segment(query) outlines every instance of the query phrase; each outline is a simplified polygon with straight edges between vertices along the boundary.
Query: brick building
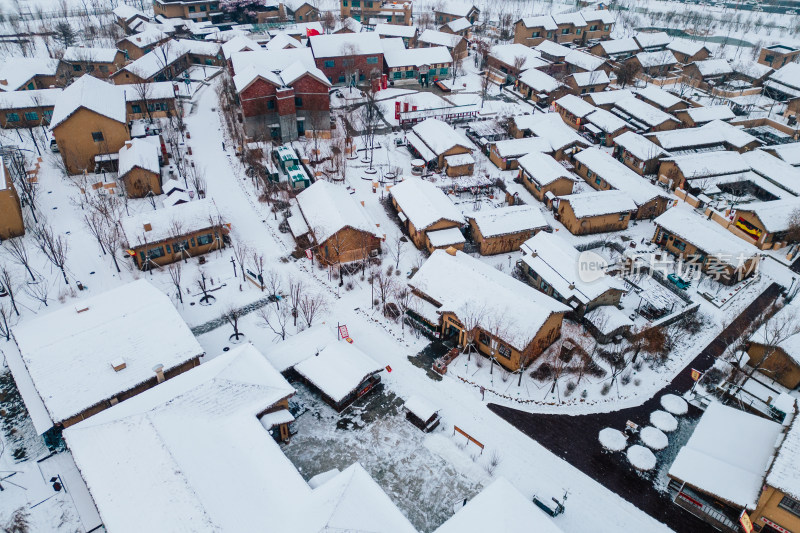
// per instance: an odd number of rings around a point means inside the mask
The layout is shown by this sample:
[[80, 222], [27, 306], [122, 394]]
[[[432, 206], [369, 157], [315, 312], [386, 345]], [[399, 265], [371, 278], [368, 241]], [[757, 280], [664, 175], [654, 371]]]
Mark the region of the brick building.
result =
[[346, 33], [327, 35], [317, 35], [309, 38], [310, 45], [317, 68], [322, 71], [332, 84], [345, 84], [356, 85], [373, 76], [380, 76], [383, 70], [384, 59], [382, 46], [380, 37], [372, 31], [364, 33]]

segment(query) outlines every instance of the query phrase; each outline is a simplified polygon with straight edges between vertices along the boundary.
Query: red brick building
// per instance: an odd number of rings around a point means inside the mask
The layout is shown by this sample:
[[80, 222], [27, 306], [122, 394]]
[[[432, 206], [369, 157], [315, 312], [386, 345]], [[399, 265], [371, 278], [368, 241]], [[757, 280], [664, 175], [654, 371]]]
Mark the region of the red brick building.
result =
[[332, 84], [350, 84], [357, 85], [364, 82], [372, 77], [380, 77], [383, 71], [384, 59], [380, 37], [374, 32], [352, 33], [321, 35], [310, 37], [309, 41], [316, 65]]

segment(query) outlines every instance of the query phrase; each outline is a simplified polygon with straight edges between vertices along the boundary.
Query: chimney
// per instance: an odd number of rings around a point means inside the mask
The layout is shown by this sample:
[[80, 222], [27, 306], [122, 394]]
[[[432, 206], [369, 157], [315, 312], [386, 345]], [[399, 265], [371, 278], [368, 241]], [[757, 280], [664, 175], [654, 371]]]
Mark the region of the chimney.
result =
[[451, 246], [446, 249], [446, 253], [450, 254], [448, 255], [456, 256], [458, 250], [454, 247]]
[[143, 228], [145, 232], [149, 232], [152, 231], [152, 225], [149, 223], [145, 223], [143, 226]]
[[532, 258], [538, 257], [538, 252], [536, 250], [532, 250], [530, 254]]
[[127, 150], [128, 149], [132, 147], [132, 142], [130, 140], [126, 140], [125, 142], [125, 146]]
[[165, 378], [163, 368], [163, 364], [158, 364], [153, 367], [153, 371], [155, 372], [157, 379], [157, 383], [159, 384], [164, 382]]
[[119, 372], [125, 369], [126, 365], [125, 361], [121, 358], [118, 358], [111, 361], [111, 365], [115, 372]]
[[7, 79], [0, 79], [0, 85], [7, 86], [8, 84], [8, 83]]
[[573, 282], [572, 281], [569, 285], [569, 289], [572, 290], [576, 289], [575, 288], [575, 283]]

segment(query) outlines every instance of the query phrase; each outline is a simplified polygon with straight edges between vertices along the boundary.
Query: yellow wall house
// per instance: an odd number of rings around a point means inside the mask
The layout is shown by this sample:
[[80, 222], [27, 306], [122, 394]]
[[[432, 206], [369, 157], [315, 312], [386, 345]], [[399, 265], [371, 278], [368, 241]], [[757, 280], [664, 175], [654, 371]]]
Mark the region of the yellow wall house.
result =
[[3, 176], [0, 180], [0, 240], [3, 240], [24, 235], [25, 231], [24, 221], [21, 208], [20, 200], [15, 188], [9, 170], [0, 156], [0, 164], [3, 170]]
[[129, 198], [139, 198], [152, 195], [158, 195], [162, 194], [159, 158], [159, 146], [153, 142], [153, 137], [139, 138], [126, 142], [119, 152], [118, 179], [124, 183], [126, 193]]
[[795, 213], [800, 209], [800, 199], [796, 197], [764, 202], [754, 202], [737, 207], [733, 217], [733, 226], [745, 233], [747, 241], [762, 249], [779, 248], [790, 243], [789, 229], [796, 219]]
[[122, 219], [121, 225], [129, 250], [138, 268], [144, 270], [197, 256], [224, 248], [223, 236], [227, 230], [213, 202], [207, 198], [156, 210], [148, 210]]
[[749, 359], [748, 364], [753, 367], [760, 363], [759, 371], [763, 373], [770, 379], [777, 381], [789, 389], [796, 389], [800, 383], [800, 334], [793, 332], [800, 301], [794, 299], [777, 312], [771, 319], [766, 327], [762, 326], [750, 337], [747, 349]]
[[[439, 232], [454, 228], [460, 234], [458, 229], [466, 223], [460, 211], [440, 189], [430, 182], [417, 178], [409, 178], [390, 189], [393, 204], [406, 228], [412, 241], [418, 249], [424, 249], [431, 252], [436, 248], [431, 241], [436, 242]], [[460, 244], [450, 242], [443, 246], [456, 245], [457, 248], [463, 249], [464, 239], [461, 235]]]
[[632, 214], [637, 210], [637, 206], [630, 196], [624, 192], [613, 190], [605, 190], [596, 192], [566, 195], [558, 198], [558, 219], [573, 235], [581, 235], [623, 230], [627, 228]]
[[126, 111], [125, 96], [119, 88], [90, 76], [83, 76], [63, 91], [56, 101], [51, 121], [51, 129], [69, 174], [77, 174], [87, 171], [93, 171], [95, 167], [95, 158], [99, 155], [116, 154], [130, 137], [126, 121]]
[[557, 196], [571, 195], [576, 177], [557, 161], [547, 154], [533, 152], [521, 157], [518, 161], [520, 179], [524, 187], [538, 200], [549, 205]]
[[467, 217], [469, 222], [473, 241], [478, 245], [481, 255], [491, 255], [510, 252], [518, 250], [523, 243], [534, 235], [549, 226], [538, 206], [534, 205], [518, 205], [478, 211]]
[[559, 337], [563, 316], [569, 308], [495, 268], [466, 254], [451, 248], [447, 250], [436, 250], [409, 282], [416, 297], [410, 310], [433, 324], [444, 338], [453, 338], [458, 344], [465, 345], [468, 341], [466, 327], [472, 331], [475, 348], [481, 353], [493, 358], [507, 370], [516, 371], [526, 368], [551, 344]]
[[475, 162], [471, 155], [474, 148], [473, 144], [462, 134], [446, 123], [437, 119], [427, 119], [413, 126], [412, 132], [406, 134], [408, 141], [423, 160], [440, 170], [444, 170], [447, 175], [452, 177], [472, 174]]

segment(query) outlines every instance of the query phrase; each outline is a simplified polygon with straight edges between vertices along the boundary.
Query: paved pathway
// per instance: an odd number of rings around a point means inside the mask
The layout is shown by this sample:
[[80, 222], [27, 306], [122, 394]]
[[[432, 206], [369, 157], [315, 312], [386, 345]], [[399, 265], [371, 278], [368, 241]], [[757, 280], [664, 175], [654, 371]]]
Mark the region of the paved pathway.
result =
[[[778, 297], [781, 289], [779, 285], [773, 283], [758, 297], [665, 387], [640, 406], [613, 412], [574, 416], [539, 414], [533, 414], [490, 403], [488, 408], [549, 450], [623, 498], [680, 533], [710, 533], [716, 531], [708, 524], [671, 504], [669, 497], [655, 490], [651, 481], [643, 479], [629, 469], [621, 468], [619, 458], [602, 452], [597, 435], [605, 427], [623, 429], [627, 420], [647, 425], [651, 411], [660, 409], [659, 398], [666, 393], [682, 394], [691, 388], [693, 383], [688, 369], [693, 368], [703, 371], [711, 367], [715, 359], [723, 353], [727, 345], [726, 339], [738, 337], [746, 325]], [[698, 417], [701, 413], [698, 408], [690, 405], [689, 417]]]

